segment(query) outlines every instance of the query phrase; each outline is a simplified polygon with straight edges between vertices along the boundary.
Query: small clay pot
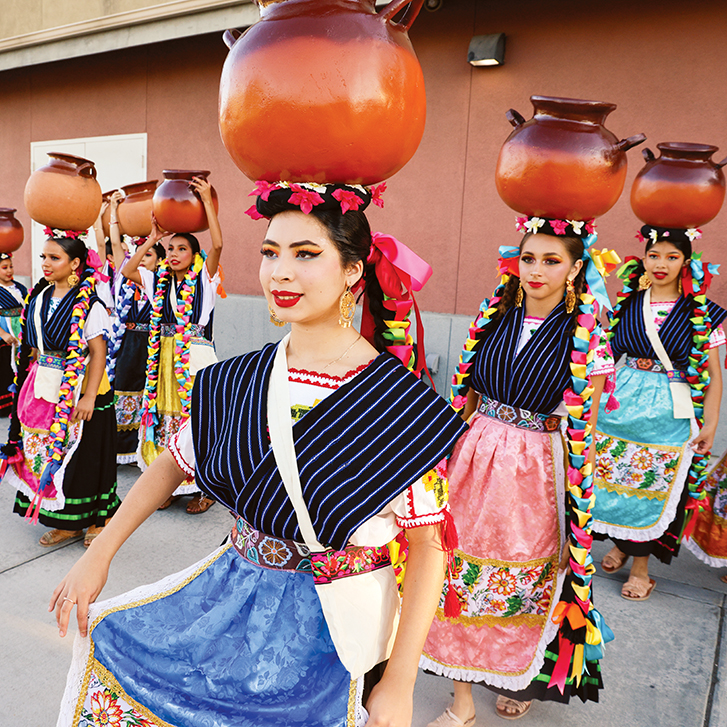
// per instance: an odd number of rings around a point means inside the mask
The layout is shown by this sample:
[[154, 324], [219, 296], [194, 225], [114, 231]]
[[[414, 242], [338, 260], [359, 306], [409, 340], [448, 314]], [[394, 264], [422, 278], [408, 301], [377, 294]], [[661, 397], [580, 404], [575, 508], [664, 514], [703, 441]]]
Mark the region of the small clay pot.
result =
[[16, 208], [0, 208], [0, 253], [11, 253], [19, 249], [24, 239], [24, 230], [22, 224], [14, 216]]
[[[163, 170], [164, 181], [157, 187], [152, 199], [152, 208], [158, 224], [164, 230], [177, 233], [192, 233], [206, 230], [209, 226], [203, 203], [198, 195], [190, 185], [190, 181], [195, 177], [207, 178], [210, 172], [197, 170]], [[219, 210], [216, 190], [212, 189], [212, 198], [215, 211]]]
[[96, 170], [93, 161], [67, 154], [51, 152], [49, 162], [32, 173], [25, 186], [24, 202], [30, 217], [41, 225], [66, 230], [85, 230], [92, 226], [98, 217], [102, 202], [101, 190], [96, 179]]
[[503, 145], [497, 162], [496, 183], [498, 193], [507, 205], [523, 214], [556, 219], [587, 220], [604, 214], [616, 203], [623, 189], [627, 172], [626, 151], [647, 138], [642, 134], [620, 140], [604, 126], [607, 115], [617, 108], [615, 104], [595, 101], [541, 96], [530, 96], [535, 115], [528, 121], [514, 109], [509, 110], [505, 116], [515, 128]]
[[631, 204], [635, 215], [646, 224], [657, 227], [676, 228], [695, 228], [710, 222], [719, 212], [725, 199], [725, 178], [722, 168], [727, 162], [727, 158], [716, 164], [710, 157], [718, 150], [717, 146], [680, 142], [658, 143], [661, 154], [656, 158], [649, 148], [642, 151], [647, 164], [638, 173], [631, 190]]
[[125, 196], [118, 206], [118, 219], [121, 232], [132, 237], [147, 237], [151, 232], [152, 206], [152, 199], [157, 186], [158, 180], [150, 180], [122, 187]]

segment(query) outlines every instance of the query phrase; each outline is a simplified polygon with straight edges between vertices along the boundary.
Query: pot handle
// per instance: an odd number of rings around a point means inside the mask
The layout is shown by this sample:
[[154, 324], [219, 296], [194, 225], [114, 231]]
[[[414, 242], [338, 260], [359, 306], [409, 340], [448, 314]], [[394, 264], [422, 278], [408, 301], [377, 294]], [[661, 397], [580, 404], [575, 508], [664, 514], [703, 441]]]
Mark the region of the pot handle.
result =
[[647, 163], [654, 161], [656, 157], [655, 156], [653, 152], [649, 148], [645, 148], [642, 150], [642, 154], [644, 159]]
[[[424, 0], [390, 0], [392, 1], [377, 13], [382, 19], [389, 22], [391, 26], [399, 30], [408, 31], [414, 22], [422, 7]], [[396, 23], [391, 20], [404, 6], [408, 6], [404, 16], [401, 21]]]
[[97, 173], [94, 163], [90, 161], [85, 162], [77, 166], [77, 172], [79, 176], [87, 178], [96, 179]]
[[716, 167], [721, 168], [727, 165], [727, 158], [726, 158], [721, 161], [716, 163], [715, 164]]
[[223, 42], [227, 45], [228, 49], [232, 49], [237, 40], [243, 35], [239, 30], [235, 29], [229, 29], [224, 32], [223, 37]]
[[509, 109], [505, 114], [508, 121], [513, 127], [517, 128], [521, 126], [526, 123], [525, 118], [517, 111], [513, 109]]
[[639, 144], [643, 143], [646, 139], [646, 134], [640, 133], [617, 142], [616, 147], [619, 151], [623, 151], [624, 152]]

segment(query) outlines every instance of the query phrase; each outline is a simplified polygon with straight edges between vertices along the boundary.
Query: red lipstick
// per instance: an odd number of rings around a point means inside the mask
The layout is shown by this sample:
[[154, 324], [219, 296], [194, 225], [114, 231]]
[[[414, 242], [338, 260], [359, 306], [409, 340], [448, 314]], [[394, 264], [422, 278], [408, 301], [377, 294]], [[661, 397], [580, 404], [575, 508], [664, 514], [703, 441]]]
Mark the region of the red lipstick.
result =
[[298, 303], [303, 294], [287, 291], [272, 290], [271, 293], [274, 299], [275, 304], [280, 307], [292, 307]]

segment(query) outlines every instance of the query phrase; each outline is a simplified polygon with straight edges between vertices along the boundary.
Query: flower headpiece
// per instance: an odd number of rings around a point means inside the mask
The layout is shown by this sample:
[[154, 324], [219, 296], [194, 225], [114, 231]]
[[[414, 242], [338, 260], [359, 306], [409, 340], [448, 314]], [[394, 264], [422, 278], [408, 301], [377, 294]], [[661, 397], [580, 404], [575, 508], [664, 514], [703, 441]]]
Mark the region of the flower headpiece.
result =
[[86, 242], [87, 236], [87, 230], [82, 230], [78, 231], [74, 230], [65, 230], [57, 228], [44, 227], [43, 231], [46, 236], [50, 238], [57, 238], [55, 239], [63, 238], [80, 239], [81, 241]]
[[256, 182], [256, 188], [247, 196], [257, 196], [256, 204], [246, 210], [246, 214], [254, 219], [269, 219], [271, 210], [283, 208], [298, 210], [308, 214], [314, 209], [325, 210], [338, 209], [343, 214], [350, 210], [365, 210], [370, 203], [383, 207], [382, 195], [386, 188], [386, 182], [371, 188], [356, 184], [332, 184], [281, 182], [271, 183], [261, 180]]
[[595, 233], [595, 223], [594, 219], [586, 221], [553, 219], [534, 216], [516, 217], [516, 228], [519, 232], [536, 234], [541, 233], [554, 236], [571, 236], [582, 237]]
[[646, 242], [650, 240], [652, 243], [663, 242], [687, 242], [691, 243], [702, 237], [702, 231], [697, 228], [667, 228], [648, 225], [644, 225], [636, 235], [636, 238], [641, 242]]
[[13, 257], [12, 253], [8, 252], [4, 252], [0, 253], [0, 261], [5, 260], [12, 259]]

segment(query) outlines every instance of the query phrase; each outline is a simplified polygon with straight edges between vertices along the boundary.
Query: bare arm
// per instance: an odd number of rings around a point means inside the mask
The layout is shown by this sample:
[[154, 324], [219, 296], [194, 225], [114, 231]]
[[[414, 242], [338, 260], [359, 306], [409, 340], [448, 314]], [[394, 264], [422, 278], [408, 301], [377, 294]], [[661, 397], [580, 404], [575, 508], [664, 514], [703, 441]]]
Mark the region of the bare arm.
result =
[[[114, 265], [117, 272], [121, 270], [125, 257], [121, 242], [120, 228], [118, 222], [118, 206], [123, 198], [121, 191], [116, 190], [112, 195], [109, 202], [110, 208], [110, 220], [109, 235], [112, 247]], [[101, 259], [105, 259], [105, 252]]]
[[474, 389], [469, 389], [467, 396], [467, 401], [464, 409], [461, 415], [464, 421], [467, 422], [474, 412], [479, 408], [480, 402], [480, 396]]
[[107, 346], [103, 336], [97, 336], [88, 341], [89, 351], [89, 358], [86, 371], [86, 387], [85, 392], [78, 402], [72, 415], [72, 421], [90, 421], [94, 410], [97, 393], [104, 374]]
[[107, 580], [110, 563], [120, 547], [137, 528], [169, 497], [186, 477], [168, 450], [164, 450], [135, 483], [118, 510], [81, 558], [71, 569], [54, 591], [47, 610], [56, 612], [56, 620], [60, 636], [65, 637], [74, 603], [77, 608], [77, 619], [80, 635], [87, 636], [88, 606], [96, 600]]
[[709, 452], [713, 445], [719, 419], [719, 412], [722, 396], [722, 378], [717, 347], [709, 350], [708, 371], [710, 378], [710, 384], [706, 393], [704, 403], [704, 424], [697, 436], [691, 443], [692, 448], [699, 454], [705, 454]]
[[173, 233], [161, 230], [158, 225], [155, 218], [152, 216], [152, 232], [144, 243], [138, 246], [136, 251], [126, 263], [121, 270], [122, 274], [128, 279], [137, 284], [142, 286], [142, 278], [138, 271], [139, 266], [147, 251], [151, 249], [156, 243]]
[[109, 205], [109, 202], [104, 202], [102, 205], [97, 218], [93, 226], [97, 249], [99, 256], [102, 261], [106, 259], [105, 244], [105, 238], [102, 221], [102, 217]]
[[207, 256], [206, 263], [207, 269], [210, 277], [214, 276], [218, 269], [220, 257], [223, 245], [222, 235], [217, 214], [214, 207], [212, 199], [211, 186], [208, 181], [200, 177], [195, 177], [190, 184], [199, 195], [203, 203], [207, 217], [211, 239], [212, 247]]
[[423, 526], [407, 530], [409, 550], [403, 588], [403, 598], [400, 621], [393, 649], [382, 679], [373, 690], [366, 706], [370, 714], [366, 727], [410, 727], [412, 718], [414, 685], [417, 674], [419, 659], [441, 594], [445, 570], [445, 554], [441, 549], [438, 526]]

